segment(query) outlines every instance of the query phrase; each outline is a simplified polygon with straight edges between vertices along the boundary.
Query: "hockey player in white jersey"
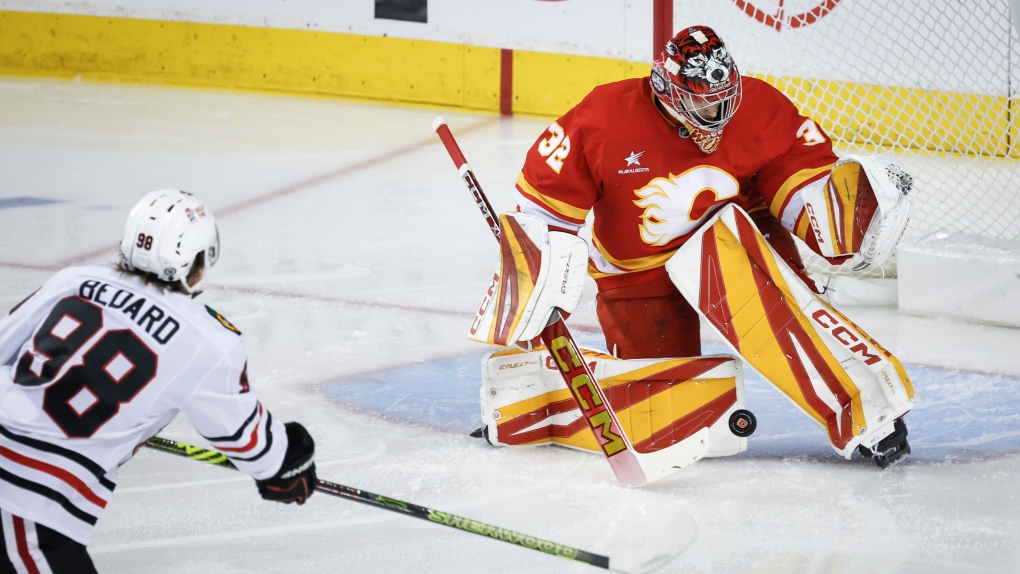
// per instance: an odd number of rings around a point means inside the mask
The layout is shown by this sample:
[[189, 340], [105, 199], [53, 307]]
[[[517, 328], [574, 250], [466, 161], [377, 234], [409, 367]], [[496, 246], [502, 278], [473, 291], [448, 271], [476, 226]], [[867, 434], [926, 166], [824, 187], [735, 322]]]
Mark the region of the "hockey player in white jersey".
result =
[[207, 268], [215, 264], [219, 254], [219, 239], [214, 217], [197, 197], [175, 189], [148, 193], [129, 214], [121, 245], [122, 260], [117, 267], [70, 267], [59, 272], [0, 321], [0, 511], [5, 555], [0, 561], [0, 572], [96, 572], [85, 546], [116, 485], [118, 467], [132, 457], [134, 450], [183, 411], [195, 429], [240, 469], [254, 478], [263, 499], [302, 504], [311, 494], [316, 483], [313, 439], [300, 423], [281, 423], [258, 401], [247, 380], [245, 345], [240, 331], [214, 310], [193, 300]]

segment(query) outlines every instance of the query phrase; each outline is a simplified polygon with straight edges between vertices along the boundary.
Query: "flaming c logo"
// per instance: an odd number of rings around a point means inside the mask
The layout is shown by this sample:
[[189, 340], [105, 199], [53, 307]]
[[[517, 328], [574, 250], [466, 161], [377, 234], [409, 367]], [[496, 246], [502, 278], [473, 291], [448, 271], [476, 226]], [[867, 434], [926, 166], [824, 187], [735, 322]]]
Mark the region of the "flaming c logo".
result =
[[[814, 4], [812, 8], [799, 12], [787, 9], [788, 0], [757, 0], [733, 0], [737, 7], [759, 22], [780, 31], [784, 28], [798, 28], [810, 25], [829, 14], [842, 0], [801, 0], [794, 2], [800, 6]], [[768, 4], [767, 8], [761, 8], [755, 4]]]

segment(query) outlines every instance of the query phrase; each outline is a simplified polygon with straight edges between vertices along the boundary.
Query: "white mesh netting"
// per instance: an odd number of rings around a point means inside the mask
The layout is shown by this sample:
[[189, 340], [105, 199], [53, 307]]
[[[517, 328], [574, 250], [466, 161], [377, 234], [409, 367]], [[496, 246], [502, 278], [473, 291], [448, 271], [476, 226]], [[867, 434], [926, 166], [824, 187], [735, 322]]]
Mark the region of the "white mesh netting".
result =
[[[904, 242], [941, 230], [1020, 240], [1020, 119], [1020, 42], [1009, 0], [699, 0], [674, 0], [674, 29], [697, 23], [712, 26], [728, 45], [742, 73], [765, 78], [790, 96], [803, 112], [819, 122], [834, 141], [838, 153], [878, 151], [892, 155], [915, 177], [913, 214], [904, 236]], [[815, 274], [847, 274], [812, 255], [804, 259]], [[871, 269], [856, 276], [895, 275], [894, 261], [883, 270]]]

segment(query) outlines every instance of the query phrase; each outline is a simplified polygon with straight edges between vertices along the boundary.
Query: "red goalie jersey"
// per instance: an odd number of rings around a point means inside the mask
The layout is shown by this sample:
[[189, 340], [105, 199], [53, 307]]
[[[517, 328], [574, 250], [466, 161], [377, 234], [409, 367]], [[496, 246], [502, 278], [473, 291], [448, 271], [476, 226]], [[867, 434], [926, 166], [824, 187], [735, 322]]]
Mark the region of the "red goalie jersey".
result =
[[751, 214], [767, 209], [783, 226], [815, 248], [815, 243], [799, 192], [807, 185], [827, 177], [836, 159], [829, 138], [814, 121], [801, 115], [787, 97], [763, 81], [742, 76], [743, 101], [727, 125], [715, 153], [705, 154], [693, 141], [689, 130], [658, 109], [647, 77], [598, 86], [583, 101], [550, 126], [529, 151], [515, 190], [520, 211], [542, 217], [551, 227], [577, 232], [590, 210], [594, 213], [588, 270], [603, 290], [665, 278], [664, 264], [707, 218], [728, 202], [735, 202]]

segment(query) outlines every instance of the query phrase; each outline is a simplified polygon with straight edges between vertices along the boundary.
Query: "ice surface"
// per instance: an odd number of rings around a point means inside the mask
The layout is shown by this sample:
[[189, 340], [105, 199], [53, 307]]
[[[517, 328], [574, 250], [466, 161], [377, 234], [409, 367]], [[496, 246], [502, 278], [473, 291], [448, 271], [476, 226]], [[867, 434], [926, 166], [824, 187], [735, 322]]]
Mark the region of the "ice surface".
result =
[[[487, 350], [464, 336], [497, 261], [496, 245], [430, 125], [438, 111], [280, 96], [4, 78], [0, 90], [0, 308], [11, 308], [56, 270], [68, 264], [112, 262], [126, 211], [143, 192], [170, 186], [201, 195], [219, 218], [223, 258], [209, 274], [203, 300], [245, 331], [252, 384], [277, 417], [302, 420], [316, 438], [321, 477], [596, 552], [621, 556], [667, 532], [687, 551], [658, 572], [1010, 572], [1020, 570], [1020, 359], [1018, 330], [899, 315], [891, 308], [849, 308], [849, 316], [905, 361], [923, 402], [907, 417], [914, 456], [886, 472], [859, 458], [847, 462], [834, 454], [818, 429], [761, 379], [747, 370], [747, 403], [760, 422], [745, 454], [702, 461], [667, 479], [637, 490], [618, 487], [606, 462], [592, 455], [551, 447], [496, 449], [466, 435], [478, 422], [479, 357]], [[587, 566], [320, 494], [302, 508], [262, 502], [247, 477], [146, 449], [121, 469], [121, 481], [89, 548], [102, 572], [595, 572]], [[548, 124], [545, 120], [474, 115], [443, 111], [496, 210], [512, 209], [510, 192], [527, 148]], [[569, 322], [581, 343], [599, 347], [591, 285]], [[201, 444], [184, 421], [175, 421], [163, 434]], [[708, 339], [705, 351], [722, 352], [720, 344]]]

